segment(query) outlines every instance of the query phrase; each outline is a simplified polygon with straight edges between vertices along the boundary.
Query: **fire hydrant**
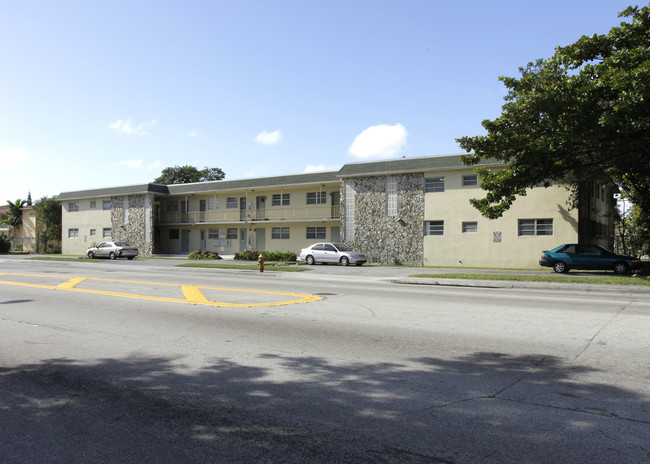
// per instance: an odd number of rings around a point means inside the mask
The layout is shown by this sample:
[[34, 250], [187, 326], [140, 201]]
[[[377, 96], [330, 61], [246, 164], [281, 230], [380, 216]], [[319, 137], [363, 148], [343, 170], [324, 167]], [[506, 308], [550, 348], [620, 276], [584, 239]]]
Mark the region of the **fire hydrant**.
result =
[[260, 272], [264, 272], [264, 265], [265, 259], [263, 255], [264, 254], [260, 254], [258, 258], [258, 264]]

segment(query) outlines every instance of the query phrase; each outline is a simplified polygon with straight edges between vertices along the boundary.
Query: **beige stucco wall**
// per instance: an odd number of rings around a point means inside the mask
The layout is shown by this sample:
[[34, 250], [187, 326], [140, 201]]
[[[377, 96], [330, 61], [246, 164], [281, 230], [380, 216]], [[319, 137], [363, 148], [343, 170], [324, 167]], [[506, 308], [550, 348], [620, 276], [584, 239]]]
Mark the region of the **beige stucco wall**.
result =
[[[102, 238], [102, 232], [103, 228], [111, 228], [111, 211], [102, 209], [102, 202], [107, 198], [98, 198], [94, 199], [84, 199], [76, 201], [66, 201], [62, 202], [62, 254], [81, 255], [95, 242], [99, 243], [107, 239]], [[78, 238], [68, 238], [68, 232], [72, 228], [80, 229]], [[79, 211], [73, 212], [69, 212], [69, 203], [79, 202]], [[96, 208], [90, 208], [90, 203], [92, 200], [96, 201]], [[92, 228], [97, 232], [95, 236], [90, 235]]]
[[[578, 242], [578, 210], [569, 210], [567, 205], [568, 191], [559, 185], [547, 188], [537, 187], [529, 190], [527, 196], [518, 198], [510, 209], [500, 219], [490, 220], [483, 217], [469, 202], [469, 198], [482, 198], [485, 194], [479, 186], [462, 187], [462, 175], [472, 174], [470, 170], [429, 173], [424, 177], [445, 177], [445, 192], [425, 193], [425, 221], [444, 220], [444, 236], [424, 236], [424, 265], [437, 266], [459, 266], [537, 268], [540, 252], [568, 242]], [[553, 219], [553, 236], [518, 236], [518, 219]], [[477, 222], [477, 232], [462, 233], [462, 222]]]

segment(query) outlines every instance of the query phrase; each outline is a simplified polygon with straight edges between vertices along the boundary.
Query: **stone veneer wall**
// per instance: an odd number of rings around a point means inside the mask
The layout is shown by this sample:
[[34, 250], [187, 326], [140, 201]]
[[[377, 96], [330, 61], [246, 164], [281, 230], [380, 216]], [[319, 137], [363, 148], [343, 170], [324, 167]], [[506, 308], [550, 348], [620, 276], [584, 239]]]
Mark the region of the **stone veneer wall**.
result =
[[[139, 251], [139, 256], [152, 256], [153, 252], [153, 208], [154, 200], [152, 195], [128, 195], [128, 222], [125, 223], [124, 196], [111, 197], [111, 222], [112, 228], [111, 235], [113, 240], [126, 242], [137, 247]], [[145, 198], [149, 197], [148, 206]]]
[[[423, 259], [424, 225], [424, 174], [405, 174], [393, 176], [359, 177], [353, 179], [355, 190], [355, 234], [353, 242], [345, 238], [345, 227], [342, 227], [342, 237], [344, 242], [364, 252], [368, 257], [370, 263], [414, 265], [422, 265]], [[397, 216], [388, 216], [387, 211], [386, 185], [389, 177], [397, 178]], [[341, 193], [342, 203], [342, 223], [345, 224], [345, 186], [343, 182]]]

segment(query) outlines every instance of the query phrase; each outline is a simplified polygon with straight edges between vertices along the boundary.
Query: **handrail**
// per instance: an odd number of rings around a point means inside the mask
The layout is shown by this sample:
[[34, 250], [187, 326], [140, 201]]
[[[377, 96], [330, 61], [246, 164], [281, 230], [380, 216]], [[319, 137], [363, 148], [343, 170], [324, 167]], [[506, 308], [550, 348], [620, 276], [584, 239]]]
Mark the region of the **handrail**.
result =
[[172, 224], [179, 223], [188, 224], [211, 223], [234, 223], [268, 221], [280, 221], [319, 220], [340, 219], [340, 206], [324, 205], [291, 207], [240, 210], [236, 209], [181, 212], [170, 212], [160, 211], [158, 220], [158, 224]]

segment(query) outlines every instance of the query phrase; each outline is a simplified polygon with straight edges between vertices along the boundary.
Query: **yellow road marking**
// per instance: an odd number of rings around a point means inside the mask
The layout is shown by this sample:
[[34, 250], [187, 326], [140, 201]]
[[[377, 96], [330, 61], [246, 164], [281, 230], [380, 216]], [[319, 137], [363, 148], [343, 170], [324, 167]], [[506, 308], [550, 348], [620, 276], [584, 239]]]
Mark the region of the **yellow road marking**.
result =
[[72, 288], [78, 284], [79, 283], [87, 279], [86, 277], [77, 277], [73, 278], [68, 280], [68, 281], [58, 285], [57, 288], [62, 289], [67, 289]]
[[[110, 279], [106, 279], [87, 277], [75, 277], [51, 275], [8, 273], [0, 273], [0, 275], [47, 278], [64, 278], [69, 280], [57, 285], [50, 285], [11, 281], [0, 281], [0, 285], [7, 285], [76, 292], [145, 300], [213, 306], [218, 307], [252, 307], [279, 306], [291, 304], [304, 303], [323, 300], [317, 295], [308, 294], [227, 288], [177, 284]], [[145, 286], [149, 285], [175, 287], [180, 288], [185, 298], [178, 298], [154, 296], [81, 288], [76, 288], [77, 284], [84, 281], [91, 283], [95, 281], [127, 283]], [[294, 298], [289, 300], [261, 303], [232, 303], [212, 301], [207, 299], [201, 290], [215, 290], [219, 291], [288, 296]]]
[[200, 290], [199, 287], [191, 285], [182, 285], [181, 287], [184, 294], [187, 300], [196, 301], [207, 302], [207, 299]]

